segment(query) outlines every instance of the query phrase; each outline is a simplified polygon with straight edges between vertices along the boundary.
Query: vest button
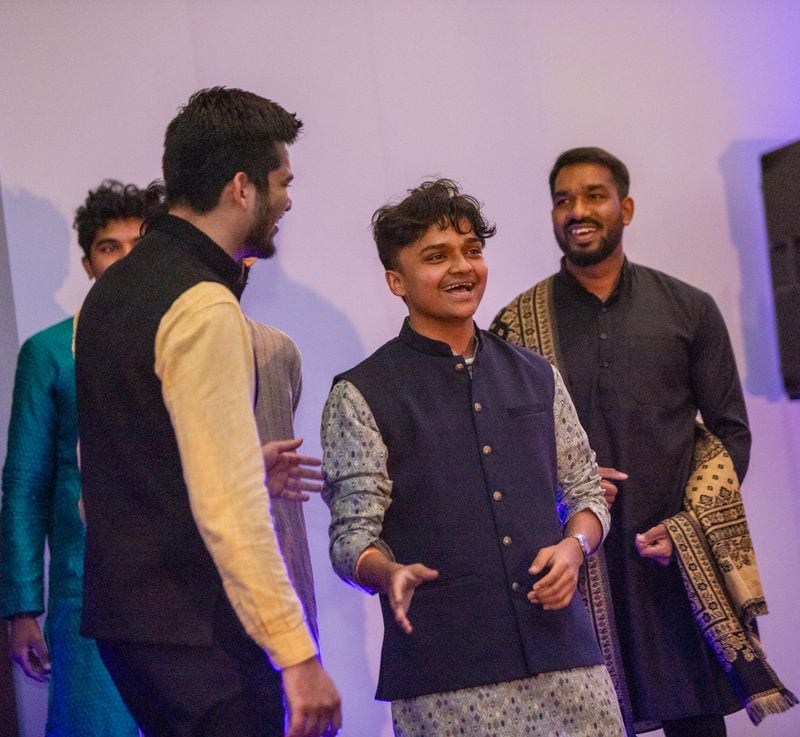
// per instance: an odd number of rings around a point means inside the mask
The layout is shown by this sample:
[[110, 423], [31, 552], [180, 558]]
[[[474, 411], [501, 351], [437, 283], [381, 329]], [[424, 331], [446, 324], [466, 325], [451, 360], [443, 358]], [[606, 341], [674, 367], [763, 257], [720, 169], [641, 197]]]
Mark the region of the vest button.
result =
[[473, 407], [475, 412], [481, 412], [482, 410], [482, 406], [480, 402], [474, 402]]
[[465, 369], [465, 364], [460, 362], [456, 363], [454, 369], [458, 372], [463, 372]]
[[504, 546], [509, 547], [512, 545], [512, 538], [509, 536], [505, 536], [502, 538], [502, 542]]
[[492, 447], [489, 445], [484, 445], [482, 449], [482, 453], [486, 456], [490, 455], [492, 452]]
[[515, 581], [511, 584], [511, 589], [515, 592], [519, 592], [522, 588], [521, 584], [519, 582]]
[[492, 492], [492, 497], [494, 501], [498, 502], [502, 500], [503, 499], [503, 495], [501, 491], [497, 490], [496, 490]]

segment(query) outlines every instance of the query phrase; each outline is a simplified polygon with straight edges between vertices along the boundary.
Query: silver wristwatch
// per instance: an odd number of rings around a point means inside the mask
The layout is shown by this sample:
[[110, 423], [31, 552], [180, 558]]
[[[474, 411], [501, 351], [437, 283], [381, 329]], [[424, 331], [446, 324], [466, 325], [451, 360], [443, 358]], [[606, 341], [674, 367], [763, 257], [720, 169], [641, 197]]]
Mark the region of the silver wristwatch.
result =
[[590, 546], [587, 537], [583, 533], [579, 532], [573, 532], [568, 535], [568, 537], [571, 537], [577, 540], [580, 546], [584, 556], [584, 560], [588, 559], [591, 555], [593, 551]]

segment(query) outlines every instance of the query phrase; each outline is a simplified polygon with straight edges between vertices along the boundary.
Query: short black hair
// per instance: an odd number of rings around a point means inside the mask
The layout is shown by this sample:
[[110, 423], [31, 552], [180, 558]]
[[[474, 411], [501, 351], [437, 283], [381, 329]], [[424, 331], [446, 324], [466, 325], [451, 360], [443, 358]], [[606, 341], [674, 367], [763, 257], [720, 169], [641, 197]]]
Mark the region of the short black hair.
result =
[[260, 191], [268, 191], [268, 173], [281, 165], [275, 143], [292, 144], [296, 139], [303, 124], [295, 114], [289, 113], [276, 103], [251, 92], [233, 88], [214, 87], [195, 92], [167, 127], [162, 164], [168, 205], [183, 204], [200, 214], [212, 210], [218, 202], [221, 191], [237, 172], [244, 172]]
[[[408, 190], [408, 196], [399, 203], [386, 205], [378, 209], [372, 217], [372, 230], [382, 264], [388, 270], [395, 269], [397, 252], [417, 241], [432, 224], [444, 229], [451, 225], [457, 232], [464, 234], [472, 230], [482, 244], [496, 233], [496, 227], [484, 218], [479, 201], [471, 196], [460, 192], [458, 183], [442, 178], [424, 182], [416, 188]], [[462, 223], [465, 219], [469, 224], [469, 229], [463, 230]]]
[[162, 199], [153, 188], [141, 189], [134, 184], [125, 184], [115, 179], [106, 179], [94, 190], [90, 190], [83, 205], [76, 210], [73, 226], [77, 232], [78, 242], [86, 258], [90, 258], [91, 246], [98, 230], [106, 226], [109, 221], [130, 218], [140, 218], [145, 221], [157, 214], [162, 207]]
[[616, 157], [599, 147], [581, 147], [568, 150], [560, 154], [551, 170], [549, 180], [551, 197], [555, 190], [555, 181], [559, 172], [565, 167], [577, 164], [595, 164], [607, 168], [612, 174], [620, 199], [624, 199], [628, 196], [630, 184], [630, 178], [628, 170], [624, 163]]

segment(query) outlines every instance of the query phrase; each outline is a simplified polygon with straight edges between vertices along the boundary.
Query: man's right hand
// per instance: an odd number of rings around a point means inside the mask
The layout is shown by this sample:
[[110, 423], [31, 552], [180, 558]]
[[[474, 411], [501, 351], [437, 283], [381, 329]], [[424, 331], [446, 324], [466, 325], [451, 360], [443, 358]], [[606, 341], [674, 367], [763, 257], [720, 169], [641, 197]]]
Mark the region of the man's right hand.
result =
[[9, 635], [9, 653], [14, 662], [18, 664], [26, 675], [37, 682], [46, 682], [52, 669], [48, 649], [35, 615], [26, 613], [16, 615], [10, 620]]
[[315, 657], [282, 670], [283, 687], [290, 717], [290, 725], [286, 737], [334, 737], [342, 727], [341, 698], [333, 682]]
[[411, 634], [413, 630], [408, 614], [412, 597], [416, 589], [421, 583], [435, 580], [439, 576], [439, 572], [420, 563], [407, 565], [397, 565], [391, 572], [386, 590], [390, 605], [394, 613], [396, 622], [406, 634]]

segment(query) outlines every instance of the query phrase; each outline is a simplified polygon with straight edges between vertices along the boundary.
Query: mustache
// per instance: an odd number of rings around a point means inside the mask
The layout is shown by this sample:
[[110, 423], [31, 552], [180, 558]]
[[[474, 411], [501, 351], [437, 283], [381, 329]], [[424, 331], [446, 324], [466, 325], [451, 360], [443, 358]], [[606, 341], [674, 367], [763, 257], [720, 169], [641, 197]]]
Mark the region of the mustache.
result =
[[574, 226], [587, 225], [591, 225], [601, 229], [602, 224], [595, 220], [591, 218], [584, 218], [580, 219], [574, 218], [570, 218], [565, 224], [565, 229]]

